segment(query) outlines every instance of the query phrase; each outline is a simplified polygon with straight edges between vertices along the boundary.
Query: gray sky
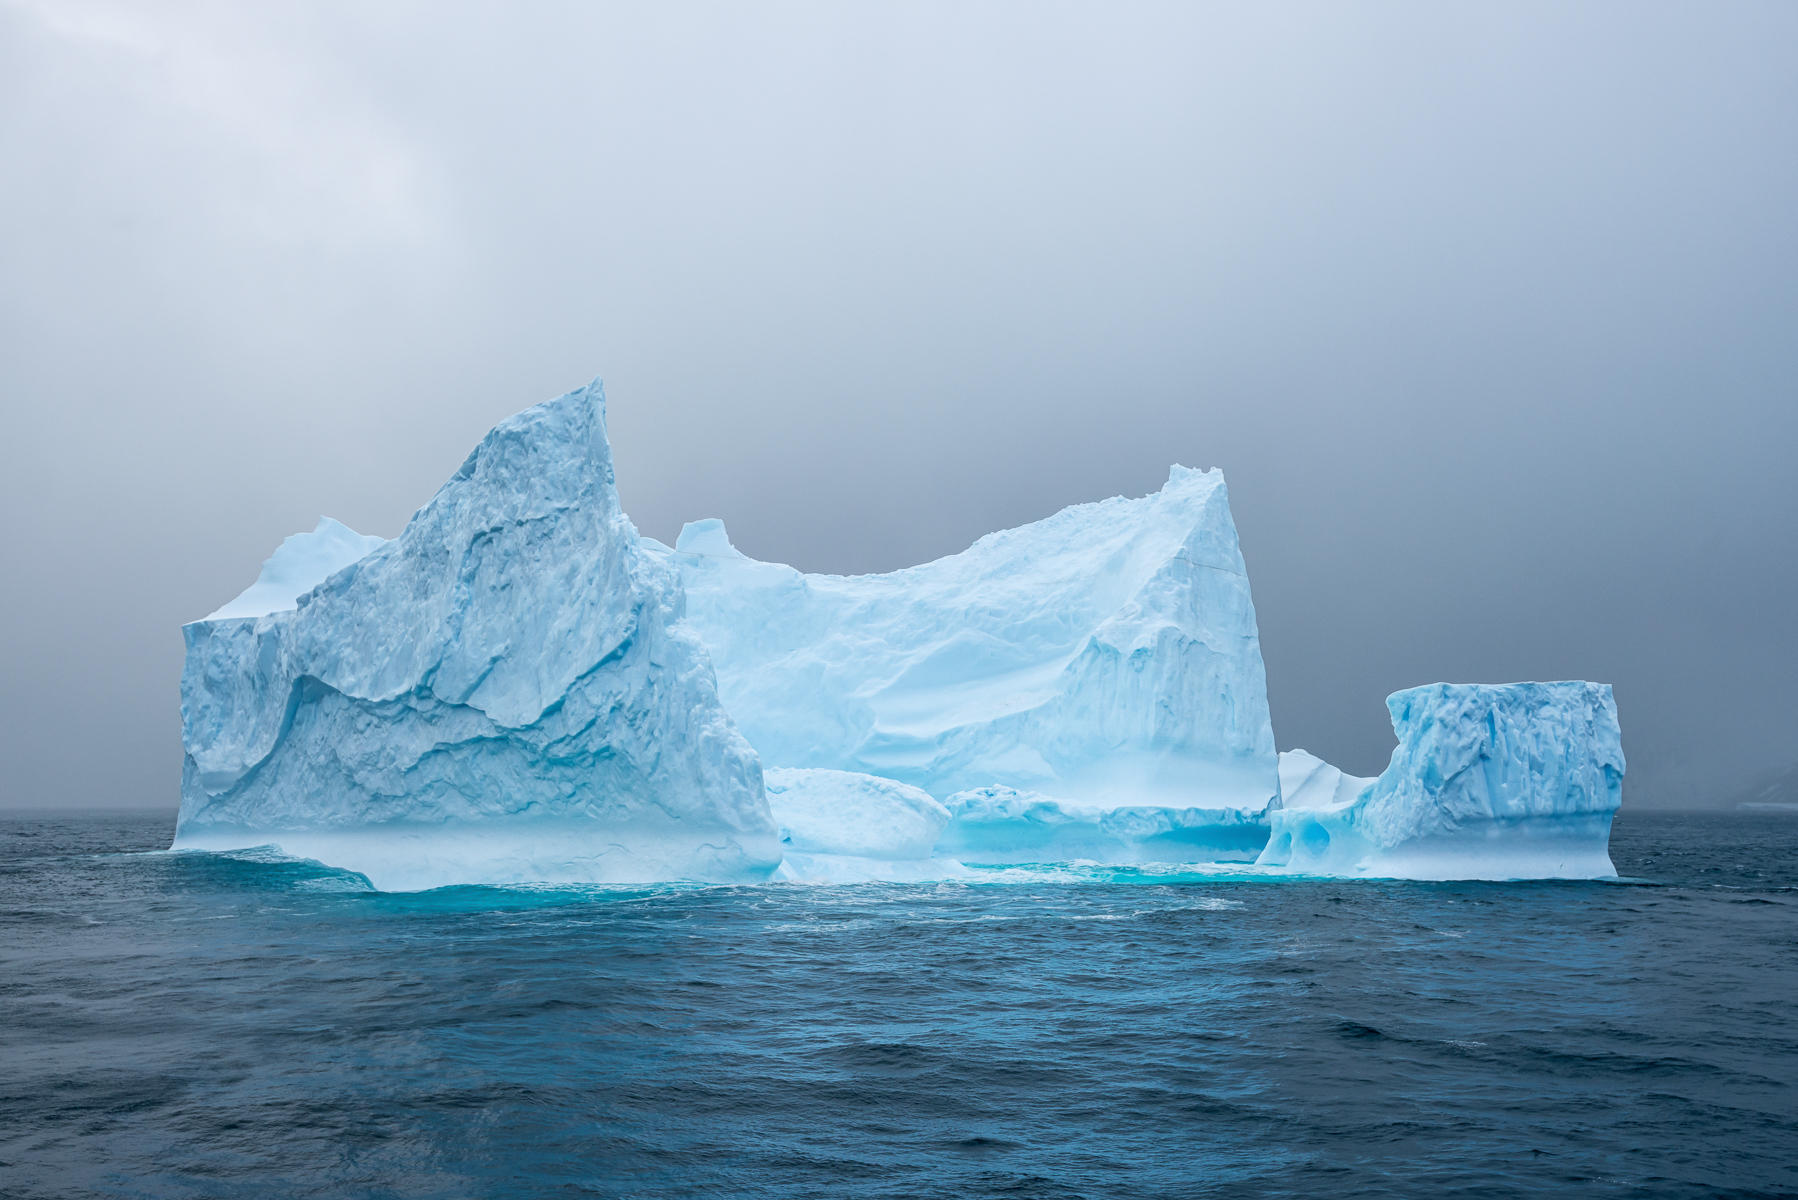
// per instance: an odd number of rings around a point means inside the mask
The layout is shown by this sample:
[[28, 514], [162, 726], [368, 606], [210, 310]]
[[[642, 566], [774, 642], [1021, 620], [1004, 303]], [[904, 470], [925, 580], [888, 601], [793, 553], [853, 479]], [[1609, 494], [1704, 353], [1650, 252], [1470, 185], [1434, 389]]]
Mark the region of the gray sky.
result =
[[1798, 754], [1798, 480], [1798, 5], [1787, 3], [659, 5], [372, 3], [218, 5], [0, 0], [0, 499], [5, 503], [0, 804], [177, 804], [181, 625], [236, 594], [279, 540], [325, 514], [392, 536], [496, 419], [603, 374], [624, 503], [645, 533], [670, 539], [685, 519], [717, 514], [746, 552], [816, 570], [881, 570], [932, 557], [1073, 502], [1158, 488], [1171, 461], [1225, 468], [1255, 589], [1277, 738], [1371, 775], [1391, 751], [1384, 695], [1420, 681], [1587, 677], [1616, 684], [1634, 805], [1713, 801]]

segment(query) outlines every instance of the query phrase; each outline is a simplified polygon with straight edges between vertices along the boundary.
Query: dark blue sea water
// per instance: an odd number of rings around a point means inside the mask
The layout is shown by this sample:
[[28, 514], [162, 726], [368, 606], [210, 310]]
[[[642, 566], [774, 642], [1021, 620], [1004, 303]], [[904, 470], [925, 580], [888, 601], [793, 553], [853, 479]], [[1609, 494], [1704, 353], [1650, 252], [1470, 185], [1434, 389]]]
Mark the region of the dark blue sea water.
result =
[[168, 843], [170, 820], [140, 816], [0, 817], [0, 1192], [7, 1196], [283, 1197], [607, 1197], [1769, 1196], [1798, 1194], [1798, 818], [1785, 815], [1685, 817], [1625, 813], [1612, 848], [1627, 882], [1567, 884], [1340, 883], [1064, 872], [1007, 884], [370, 894], [353, 878], [313, 865], [191, 854], [140, 854]]

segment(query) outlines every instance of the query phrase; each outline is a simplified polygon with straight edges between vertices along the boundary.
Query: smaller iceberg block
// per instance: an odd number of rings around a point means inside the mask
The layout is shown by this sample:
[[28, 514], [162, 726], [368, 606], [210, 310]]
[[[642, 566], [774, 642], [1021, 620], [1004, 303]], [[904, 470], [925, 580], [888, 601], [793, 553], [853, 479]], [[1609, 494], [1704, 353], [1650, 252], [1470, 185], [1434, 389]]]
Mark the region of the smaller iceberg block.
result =
[[878, 777], [836, 770], [773, 768], [764, 771], [765, 790], [785, 847], [791, 850], [893, 860], [929, 858], [949, 818], [949, 809], [920, 789]]
[[1294, 788], [1287, 806], [1270, 814], [1271, 834], [1257, 864], [1305, 874], [1440, 879], [1594, 878], [1614, 876], [1607, 844], [1625, 767], [1611, 687], [1582, 681], [1499, 685], [1434, 684], [1396, 693], [1387, 702], [1399, 744], [1386, 771], [1372, 781], [1346, 776], [1300, 751], [1282, 758], [1282, 785]]

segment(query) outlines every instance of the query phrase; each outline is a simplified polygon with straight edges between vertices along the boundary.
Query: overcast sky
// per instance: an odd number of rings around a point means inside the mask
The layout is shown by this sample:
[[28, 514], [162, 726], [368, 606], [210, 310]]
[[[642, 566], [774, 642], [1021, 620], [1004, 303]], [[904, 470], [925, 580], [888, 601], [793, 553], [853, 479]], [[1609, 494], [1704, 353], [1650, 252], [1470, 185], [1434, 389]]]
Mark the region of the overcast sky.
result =
[[721, 515], [744, 551], [813, 570], [876, 571], [927, 559], [1076, 501], [1155, 490], [1171, 462], [1224, 468], [1254, 585], [1277, 738], [1372, 775], [1391, 752], [1386, 693], [1421, 682], [1583, 677], [1614, 682], [1630, 764], [1626, 805], [1714, 802], [1798, 753], [1798, 3], [1186, 4], [178, 4], [0, 0], [0, 500], [5, 501], [0, 804], [177, 805], [181, 626], [238, 592], [281, 538], [326, 514], [390, 537], [495, 420], [603, 375], [623, 500], [643, 532], [670, 540], [685, 519]]

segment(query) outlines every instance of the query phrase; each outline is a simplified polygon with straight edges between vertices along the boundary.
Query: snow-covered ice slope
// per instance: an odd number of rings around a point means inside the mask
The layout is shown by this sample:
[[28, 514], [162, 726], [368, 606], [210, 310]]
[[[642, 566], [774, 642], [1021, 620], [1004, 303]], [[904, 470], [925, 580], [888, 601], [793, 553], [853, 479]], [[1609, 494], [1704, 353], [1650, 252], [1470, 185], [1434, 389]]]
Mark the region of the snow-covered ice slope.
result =
[[322, 516], [314, 530], [289, 536], [264, 563], [256, 580], [246, 590], [204, 619], [212, 621], [243, 617], [256, 617], [296, 608], [299, 597], [309, 592], [332, 575], [386, 543], [384, 538], [360, 534], [332, 518]]
[[1611, 687], [1586, 681], [1497, 685], [1433, 684], [1396, 693], [1387, 700], [1398, 742], [1389, 767], [1375, 780], [1318, 780], [1317, 802], [1270, 813], [1273, 833], [1258, 863], [1304, 873], [1436, 879], [1481, 878], [1599, 878], [1616, 874], [1607, 852], [1610, 827], [1620, 800], [1625, 763]]
[[182, 683], [185, 762], [176, 847], [231, 848], [266, 844], [362, 872], [380, 887], [411, 888], [469, 882], [764, 878], [781, 857], [756, 755], [724, 714], [704, 651], [680, 623], [683, 595], [676, 575], [645, 549], [618, 505], [598, 383], [521, 413], [496, 427], [398, 538], [355, 555], [357, 536], [334, 524], [283, 544], [254, 588], [212, 617], [186, 625], [187, 658]]
[[1262, 810], [1277, 793], [1276, 762], [1254, 611], [1222, 474], [1176, 467], [1157, 494], [1077, 505], [1036, 523], [988, 535], [961, 553], [889, 574], [844, 577], [806, 574], [739, 554], [715, 519], [688, 524], [667, 559], [678, 567], [688, 594], [688, 620], [711, 651], [724, 703], [769, 766], [832, 768], [889, 777], [941, 796], [993, 785], [1042, 791], [1082, 805]]

